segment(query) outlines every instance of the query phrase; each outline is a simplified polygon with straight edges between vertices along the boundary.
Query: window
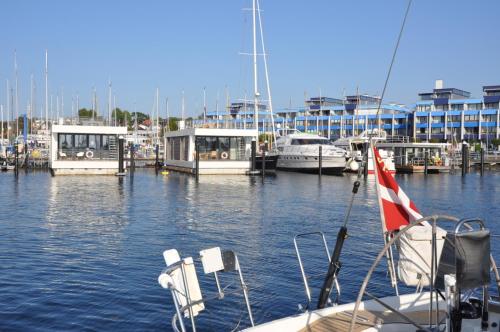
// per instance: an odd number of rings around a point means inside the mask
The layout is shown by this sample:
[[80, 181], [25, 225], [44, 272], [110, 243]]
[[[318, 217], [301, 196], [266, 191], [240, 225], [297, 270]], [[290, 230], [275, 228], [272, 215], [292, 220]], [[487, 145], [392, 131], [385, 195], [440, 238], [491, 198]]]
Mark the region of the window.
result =
[[480, 110], [482, 108], [482, 104], [480, 103], [475, 103], [473, 104], [468, 104], [468, 110]]
[[250, 137], [226, 137], [204, 136], [197, 136], [199, 153], [200, 160], [247, 160], [250, 156], [250, 146], [252, 138]]
[[92, 160], [103, 159], [113, 160], [117, 158], [116, 147], [116, 142], [117, 138], [116, 135], [86, 134], [65, 134], [58, 134], [58, 158], [61, 159], [71, 160], [94, 159]]
[[465, 115], [464, 117], [464, 121], [467, 122], [477, 122], [479, 118], [478, 114], [474, 114], [476, 115]]

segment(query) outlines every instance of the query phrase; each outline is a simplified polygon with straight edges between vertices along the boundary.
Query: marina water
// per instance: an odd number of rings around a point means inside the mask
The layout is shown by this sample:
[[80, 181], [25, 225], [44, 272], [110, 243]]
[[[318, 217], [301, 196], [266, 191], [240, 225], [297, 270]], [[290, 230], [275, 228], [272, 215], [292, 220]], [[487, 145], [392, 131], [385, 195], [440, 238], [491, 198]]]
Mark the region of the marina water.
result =
[[[198, 184], [191, 176], [172, 173], [168, 177], [145, 170], [121, 179], [111, 176], [66, 176], [52, 177], [43, 172], [0, 175], [0, 235], [0, 331], [66, 331], [70, 330], [129, 331], [169, 331], [174, 308], [170, 294], [158, 285], [157, 276], [165, 266], [162, 255], [164, 249], [177, 248], [183, 257], [197, 255], [199, 250], [215, 246], [233, 250], [238, 254], [245, 280], [250, 288], [250, 298], [257, 324], [296, 313], [298, 303], [305, 304], [305, 295], [293, 246], [293, 236], [299, 233], [321, 230], [325, 232], [331, 250], [345, 213], [355, 176], [348, 175], [337, 177], [282, 173], [265, 179], [242, 176], [202, 176]], [[499, 173], [487, 173], [482, 177], [475, 173], [462, 178], [458, 175], [397, 175], [397, 180], [424, 215], [435, 213], [444, 213], [460, 217], [482, 217], [495, 235], [499, 233], [500, 200]], [[374, 179], [369, 177], [362, 185], [355, 200], [342, 260], [343, 265], [340, 274], [341, 302], [354, 300], [365, 273], [383, 245]], [[241, 321], [240, 327], [249, 326], [241, 295], [228, 295], [223, 301], [210, 301], [198, 321], [199, 331], [231, 330]], [[327, 261], [319, 240], [301, 242], [301, 252], [307, 269], [312, 274], [326, 271]], [[392, 294], [387, 275], [381, 270], [374, 276], [379, 295]], [[216, 291], [214, 281], [204, 277], [198, 268], [203, 293]], [[499, 255], [499, 246], [492, 240], [493, 254]], [[237, 280], [228, 276], [223, 280], [226, 284]]]

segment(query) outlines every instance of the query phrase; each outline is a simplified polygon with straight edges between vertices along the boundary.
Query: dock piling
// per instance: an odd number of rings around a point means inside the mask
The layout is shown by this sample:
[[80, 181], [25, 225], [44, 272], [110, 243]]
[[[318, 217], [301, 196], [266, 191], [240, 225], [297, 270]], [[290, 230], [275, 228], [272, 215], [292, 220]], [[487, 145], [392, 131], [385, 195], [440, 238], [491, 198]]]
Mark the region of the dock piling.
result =
[[124, 139], [121, 135], [118, 140], [118, 164], [119, 162], [118, 169], [118, 175], [123, 175], [124, 173]]
[[251, 171], [254, 172], [256, 171], [256, 142], [255, 138], [253, 138], [251, 144]]
[[369, 150], [368, 152], [369, 147], [369, 143], [363, 143], [363, 171], [364, 179], [366, 179], [368, 175], [368, 156]]
[[199, 161], [200, 157], [199, 152], [199, 142], [198, 138], [195, 138], [195, 172], [196, 182], [200, 181], [199, 180]]
[[480, 175], [483, 176], [484, 172], [484, 156], [485, 152], [483, 148], [481, 148], [480, 153]]
[[159, 168], [159, 144], [156, 144], [155, 147], [155, 170], [156, 174], [158, 174]]
[[428, 165], [429, 161], [428, 154], [429, 154], [427, 150], [425, 148], [424, 150], [424, 174], [427, 175], [428, 173]]
[[19, 146], [17, 142], [14, 146], [15, 148], [15, 163], [14, 172], [16, 177], [18, 175], [19, 167], [19, 157], [18, 159], [19, 154], [18, 150]]
[[318, 173], [321, 178], [322, 174], [322, 145], [320, 145], [319, 148], [319, 159], [318, 157], [319, 163], [319, 169]]
[[131, 144], [130, 147], [130, 169], [132, 173], [135, 171], [135, 148], [133, 144]]
[[466, 162], [467, 156], [467, 146], [465, 141], [463, 141], [462, 144], [462, 176], [463, 178], [466, 174], [467, 160]]

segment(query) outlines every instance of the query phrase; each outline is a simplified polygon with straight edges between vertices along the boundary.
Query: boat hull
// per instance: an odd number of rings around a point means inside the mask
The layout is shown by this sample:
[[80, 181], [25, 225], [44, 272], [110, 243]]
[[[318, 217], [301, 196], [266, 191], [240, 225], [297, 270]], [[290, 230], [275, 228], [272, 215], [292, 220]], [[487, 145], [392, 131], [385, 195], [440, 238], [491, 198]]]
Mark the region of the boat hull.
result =
[[[286, 155], [280, 155], [277, 164], [277, 168], [280, 170], [297, 172], [319, 174], [319, 158], [316, 156], [308, 156]], [[344, 157], [322, 157], [322, 174], [341, 175], [345, 167], [346, 162]]]

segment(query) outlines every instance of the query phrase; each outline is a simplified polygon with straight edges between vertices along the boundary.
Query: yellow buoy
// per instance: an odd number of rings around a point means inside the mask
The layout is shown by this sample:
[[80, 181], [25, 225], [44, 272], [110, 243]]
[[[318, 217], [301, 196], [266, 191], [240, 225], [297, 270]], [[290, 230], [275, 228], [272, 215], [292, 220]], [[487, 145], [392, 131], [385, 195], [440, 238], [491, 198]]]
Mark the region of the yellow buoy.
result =
[[170, 173], [167, 171], [162, 171], [161, 174], [163, 175], [167, 175]]

